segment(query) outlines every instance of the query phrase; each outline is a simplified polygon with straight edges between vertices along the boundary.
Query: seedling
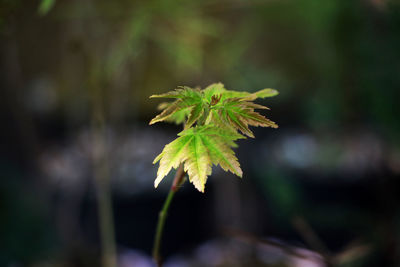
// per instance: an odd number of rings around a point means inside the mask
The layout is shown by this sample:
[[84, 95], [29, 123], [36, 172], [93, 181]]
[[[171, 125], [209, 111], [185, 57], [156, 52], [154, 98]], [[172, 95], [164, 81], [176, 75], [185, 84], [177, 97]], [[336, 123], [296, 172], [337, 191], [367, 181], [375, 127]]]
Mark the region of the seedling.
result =
[[212, 173], [212, 165], [219, 165], [224, 171], [229, 171], [242, 178], [243, 172], [232, 148], [237, 148], [236, 140], [255, 136], [248, 126], [256, 126], [278, 128], [277, 124], [254, 110], [261, 109], [268, 110], [268, 107], [254, 103], [257, 98], [263, 98], [275, 96], [279, 93], [273, 89], [265, 89], [252, 93], [227, 90], [222, 83], [215, 83], [202, 90], [185, 86], [163, 94], [150, 96], [150, 98], [166, 98], [173, 99], [173, 102], [161, 103], [158, 108], [163, 111], [150, 121], [150, 125], [161, 121], [172, 122], [178, 124], [183, 124], [184, 130], [180, 132], [175, 140], [165, 146], [163, 150], [155, 159], [153, 164], [160, 162], [154, 185], [156, 188], [172, 168], [177, 169], [172, 186], [159, 216], [154, 244], [153, 256], [159, 267], [162, 263], [159, 252], [162, 234], [168, 209], [174, 195], [179, 189], [180, 185], [184, 183], [185, 172], [190, 182], [199, 192], [204, 192], [207, 179]]

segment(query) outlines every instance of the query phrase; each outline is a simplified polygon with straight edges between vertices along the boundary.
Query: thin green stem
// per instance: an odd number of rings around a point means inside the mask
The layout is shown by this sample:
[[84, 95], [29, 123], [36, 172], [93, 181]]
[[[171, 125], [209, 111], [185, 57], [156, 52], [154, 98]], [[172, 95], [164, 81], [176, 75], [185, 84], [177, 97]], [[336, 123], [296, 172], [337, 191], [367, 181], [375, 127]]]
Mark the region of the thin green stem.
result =
[[156, 230], [156, 234], [154, 242], [153, 255], [154, 258], [158, 266], [162, 266], [162, 263], [160, 255], [161, 239], [162, 239], [163, 231], [168, 210], [171, 202], [175, 194], [175, 191], [170, 190], [166, 200], [162, 209], [159, 214], [159, 217]]
[[161, 211], [160, 211], [158, 220], [156, 230], [153, 249], [153, 257], [156, 262], [157, 266], [162, 267], [162, 261], [160, 253], [161, 244], [164, 227], [168, 212], [171, 203], [175, 194], [179, 189], [183, 181], [184, 175], [185, 173], [183, 169], [183, 165], [180, 165], [176, 173], [174, 180], [167, 197], [165, 201]]

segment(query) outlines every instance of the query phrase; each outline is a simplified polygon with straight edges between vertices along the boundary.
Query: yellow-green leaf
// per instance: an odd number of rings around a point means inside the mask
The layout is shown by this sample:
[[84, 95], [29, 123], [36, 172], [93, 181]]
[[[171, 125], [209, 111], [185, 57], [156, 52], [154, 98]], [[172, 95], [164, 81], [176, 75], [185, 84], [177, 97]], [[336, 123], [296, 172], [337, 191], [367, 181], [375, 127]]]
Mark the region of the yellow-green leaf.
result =
[[188, 117], [187, 121], [185, 125], [185, 128], [190, 128], [201, 116], [204, 112], [204, 107], [202, 102], [192, 107], [191, 111]]
[[263, 89], [254, 93], [252, 94], [254, 94], [259, 98], [264, 98], [271, 97], [275, 96], [279, 94], [277, 90], [269, 88], [265, 89]]
[[[279, 93], [274, 89], [265, 89], [252, 93], [241, 91], [237, 91], [227, 90], [222, 83], [213, 83], [203, 90], [186, 87], [181, 87], [169, 92], [162, 94], [149, 96], [152, 98], [170, 98], [177, 99], [173, 102], [169, 103], [163, 103], [159, 105], [159, 109], [163, 110], [161, 114], [157, 115], [150, 123], [151, 124], [162, 121], [173, 122], [177, 124], [184, 123], [186, 129], [192, 126], [199, 120], [202, 125], [206, 121], [210, 121], [210, 116], [214, 116], [210, 109], [215, 106], [218, 108], [225, 100], [246, 101], [248, 107], [255, 109], [268, 109], [267, 107], [250, 102], [258, 98], [272, 97]], [[231, 123], [238, 129], [247, 135], [253, 137], [252, 133], [248, 127], [247, 123], [241, 119], [228, 113], [224, 115], [227, 123]], [[264, 121], [265, 124], [270, 124], [271, 127], [275, 127], [273, 122]]]
[[219, 119], [224, 120], [226, 124], [230, 125], [239, 130], [246, 135], [250, 137], [254, 137], [254, 135], [248, 126], [256, 126], [278, 128], [278, 125], [274, 122], [268, 119], [255, 111], [253, 109], [267, 109], [269, 108], [247, 101], [241, 98], [231, 98], [226, 100], [221, 104], [215, 107], [218, 111]]
[[212, 96], [216, 95], [220, 95], [225, 92], [227, 91], [222, 83], [215, 83], [208, 86], [208, 87], [203, 90], [205, 100], [206, 99], [210, 104]]
[[212, 171], [211, 166], [211, 159], [209, 155], [208, 149], [203, 142], [203, 138], [199, 135], [193, 135], [192, 141], [188, 147], [187, 152], [187, 159], [184, 164], [184, 169], [187, 173], [190, 181], [200, 192], [204, 192], [205, 184], [207, 180], [207, 176], [211, 174]]
[[169, 117], [175, 113], [189, 107], [180, 99], [172, 103], [168, 106], [158, 115], [150, 121], [149, 125], [168, 119]]
[[212, 125], [205, 125], [190, 128], [179, 133], [179, 137], [165, 147], [161, 154], [157, 157], [153, 163], [160, 161], [159, 169], [155, 183], [156, 188], [160, 182], [169, 172], [173, 168], [177, 168], [182, 162], [184, 165], [184, 169], [187, 173], [190, 181], [200, 192], [204, 192], [204, 189], [207, 178], [212, 173], [212, 164], [221, 166], [224, 170], [229, 171], [241, 177], [242, 173], [239, 163], [231, 147], [235, 145], [234, 141], [244, 137], [234, 131]]
[[[182, 124], [185, 122], [189, 115], [192, 109], [192, 107], [187, 107], [174, 112], [169, 116], [164, 119], [163, 121], [178, 124]], [[159, 110], [163, 110], [167, 108], [169, 106], [175, 102], [170, 103], [166, 102], [162, 102], [164, 103], [160, 103], [157, 108]]]
[[167, 93], [156, 95], [151, 95], [150, 98], [175, 98], [180, 99], [178, 98], [193, 97], [199, 90], [194, 89], [184, 86], [186, 87], [180, 87], [172, 91], [167, 92]]
[[166, 145], [161, 153], [157, 156], [153, 162], [153, 164], [160, 161], [156, 179], [154, 185], [156, 188], [163, 178], [169, 173], [172, 168], [177, 168], [183, 160], [184, 161], [188, 153], [186, 149], [189, 144], [191, 143], [193, 136], [183, 136], [178, 138], [172, 142]]
[[[195, 110], [193, 115], [201, 115], [201, 111], [198, 106], [203, 106], [203, 101], [202, 92], [197, 89], [192, 89], [187, 87], [183, 87], [167, 93], [159, 95], [153, 95], [149, 98], [174, 98], [178, 99], [171, 103], [161, 103], [158, 108], [164, 110], [158, 115], [150, 121], [149, 125], [162, 121], [172, 121], [178, 123], [182, 123], [187, 117], [191, 111]], [[193, 124], [198, 117], [193, 117], [192, 115], [193, 122], [190, 123]]]

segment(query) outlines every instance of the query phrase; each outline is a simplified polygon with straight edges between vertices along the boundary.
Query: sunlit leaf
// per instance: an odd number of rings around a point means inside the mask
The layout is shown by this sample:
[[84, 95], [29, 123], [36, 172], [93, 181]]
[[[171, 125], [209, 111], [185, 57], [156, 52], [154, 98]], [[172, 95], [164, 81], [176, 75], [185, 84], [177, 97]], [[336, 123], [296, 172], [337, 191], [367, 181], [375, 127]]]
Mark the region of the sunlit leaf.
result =
[[265, 89], [255, 92], [254, 94], [259, 98], [264, 98], [271, 97], [275, 96], [279, 94], [277, 90], [268, 88], [269, 89]]
[[225, 92], [227, 91], [222, 83], [214, 83], [205, 88], [203, 92], [204, 92], [204, 97], [210, 104], [212, 97], [212, 96], [216, 95], [220, 95]]
[[[195, 110], [193, 116], [194, 116], [192, 124], [194, 123], [197, 118], [201, 115], [201, 109], [203, 104], [202, 91], [185, 87], [184, 88], [180, 88], [161, 95], [153, 95], [149, 97], [154, 98], [176, 98], [176, 100], [170, 104], [164, 104], [160, 107], [165, 109], [158, 115], [150, 121], [150, 125], [160, 121], [169, 120], [171, 121], [171, 117], [175, 115], [175, 118], [172, 119], [172, 121], [180, 120], [184, 117], [189, 113]], [[182, 113], [176, 116], [178, 112]]]
[[269, 89], [263, 89], [253, 93], [243, 91], [239, 91], [227, 90], [222, 83], [215, 83], [208, 86], [208, 87], [204, 89], [204, 95], [205, 99], [209, 102], [211, 101], [212, 96], [217, 95], [221, 95], [221, 100], [225, 100], [229, 98], [241, 98], [245, 97], [252, 96], [253, 100], [257, 98], [264, 98], [276, 96], [279, 92], [277, 90], [268, 88]]
[[212, 170], [211, 167], [211, 159], [209, 155], [208, 147], [204, 144], [203, 139], [207, 139], [199, 134], [193, 134], [191, 141], [187, 149], [187, 158], [184, 163], [184, 171], [188, 174], [189, 180], [200, 192], [204, 192], [205, 183], [206, 183], [208, 175], [211, 175]]
[[201, 117], [205, 110], [203, 101], [193, 106], [189, 115], [187, 121], [185, 125], [185, 128], [189, 128]]
[[274, 122], [266, 118], [253, 109], [267, 109], [269, 108], [247, 101], [246, 102], [247, 98], [229, 98], [219, 105], [215, 107], [219, 115], [219, 119], [239, 130], [246, 135], [250, 137], [254, 137], [254, 135], [248, 126], [256, 126], [278, 128], [278, 125]]
[[188, 108], [182, 100], [177, 100], [167, 107], [158, 115], [150, 121], [150, 125], [167, 119], [168, 118], [173, 114], [184, 109], [184, 108]]
[[176, 169], [181, 163], [189, 177], [189, 181], [200, 191], [203, 192], [208, 177], [212, 171], [212, 165], [220, 165], [225, 171], [229, 171], [241, 177], [242, 171], [232, 148], [237, 146], [235, 141], [240, 138], [246, 138], [237, 132], [239, 131], [250, 137], [255, 137], [248, 126], [257, 126], [277, 128], [276, 124], [259, 113], [254, 109], [269, 109], [268, 107], [252, 102], [254, 99], [275, 96], [278, 92], [273, 89], [264, 89], [254, 93], [225, 90], [223, 83], [215, 83], [203, 90], [186, 87], [182, 87], [163, 94], [150, 96], [154, 98], [170, 98], [175, 100], [168, 103], [161, 103], [158, 108], [163, 111], [149, 122], [151, 124], [161, 121], [171, 121], [185, 124], [185, 130], [178, 134], [177, 139], [165, 146], [161, 154], [156, 157], [154, 163], [160, 161], [160, 163], [155, 182], [155, 188], [172, 168]]
[[[187, 107], [175, 112], [163, 120], [163, 121], [177, 124], [183, 124], [187, 119], [191, 111], [192, 107]], [[165, 102], [163, 102], [156, 108], [159, 110], [163, 110], [170, 106], [173, 102], [169, 103]]]
[[247, 92], [243, 91], [236, 91], [226, 90], [226, 91], [222, 93], [222, 100], [225, 100], [229, 98], [242, 98], [249, 97], [250, 100], [254, 100], [258, 98], [263, 98], [272, 97], [278, 94], [278, 91], [274, 89], [262, 89], [262, 90], [252, 93]]
[[[176, 100], [170, 103], [163, 103], [158, 107], [164, 110], [149, 123], [151, 124], [162, 121], [174, 122], [178, 124], [186, 122], [184, 128], [189, 128], [198, 121], [204, 124], [206, 121], [210, 122], [210, 117], [217, 117], [211, 110], [215, 107], [220, 108], [220, 103], [225, 103], [228, 108], [230, 102], [241, 101], [247, 108], [258, 109], [268, 109], [267, 107], [250, 102], [258, 98], [272, 97], [279, 93], [273, 89], [264, 89], [253, 93], [227, 90], [222, 83], [213, 83], [203, 90], [186, 87], [182, 87], [166, 93], [157, 95], [152, 95], [151, 98], [171, 98]], [[254, 136], [247, 125], [256, 126], [263, 126], [276, 127], [276, 124], [263, 117], [259, 113], [254, 114], [250, 112], [251, 117], [249, 119], [249, 123], [231, 114], [236, 110], [225, 110], [225, 113], [218, 113], [224, 116], [222, 122], [230, 124], [252, 138]], [[213, 120], [216, 125], [220, 122]]]
[[172, 168], [177, 168], [182, 162], [184, 165], [184, 169], [187, 173], [190, 181], [199, 191], [204, 192], [205, 183], [212, 170], [211, 168], [212, 164], [221, 166], [225, 171], [229, 171], [241, 177], [242, 173], [239, 163], [231, 147], [234, 146], [234, 141], [244, 137], [237, 133], [228, 129], [217, 127], [213, 125], [204, 125], [190, 128], [179, 133], [179, 137], [175, 140], [167, 145], [159, 156], [157, 156], [153, 163], [160, 161], [160, 163], [155, 182], [155, 187], [157, 187], [161, 180], [169, 173]]
[[193, 89], [189, 87], [183, 86], [185, 87], [181, 87], [163, 94], [155, 95], [151, 95], [150, 98], [174, 98], [178, 99], [189, 98], [198, 98], [200, 95], [201, 97], [200, 90], [196, 89]]
[[177, 168], [181, 162], [185, 160], [188, 154], [187, 150], [187, 146], [189, 145], [192, 140], [193, 136], [182, 136], [170, 143], [165, 146], [161, 154], [158, 155], [153, 162], [153, 164], [160, 161], [156, 179], [154, 184], [156, 188], [163, 178], [170, 172], [171, 168]]

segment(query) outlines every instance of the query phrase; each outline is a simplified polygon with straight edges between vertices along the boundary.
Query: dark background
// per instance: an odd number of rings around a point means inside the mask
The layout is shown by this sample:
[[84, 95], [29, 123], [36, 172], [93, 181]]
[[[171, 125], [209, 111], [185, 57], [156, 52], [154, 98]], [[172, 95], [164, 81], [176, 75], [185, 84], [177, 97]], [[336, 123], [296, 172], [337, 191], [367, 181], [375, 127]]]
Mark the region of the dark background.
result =
[[143, 1], [73, 0], [42, 1], [0, 0], [0, 266], [100, 266], [101, 248], [96, 190], [102, 178], [109, 179], [119, 267], [152, 266], [150, 255], [158, 213], [167, 194], [173, 175], [168, 176], [156, 191], [153, 187], [157, 166], [151, 162], [165, 144], [173, 140], [182, 127], [163, 123], [148, 126], [149, 120], [157, 114], [156, 107], [160, 101], [147, 98], [152, 94], [165, 92], [181, 85], [204, 87], [215, 82], [223, 82], [229, 90], [251, 91], [274, 87], [281, 92], [278, 96], [259, 101], [272, 109], [264, 114], [279, 124], [280, 129], [254, 128], [255, 139], [241, 140], [236, 151], [244, 173], [242, 180], [215, 167], [203, 195], [187, 182], [174, 200], [168, 217], [162, 251], [168, 266], [323, 266], [323, 258], [333, 266], [400, 266], [400, 211], [399, 206], [400, 140], [400, 5], [397, 1], [377, 0], [254, 0], [216, 1], [154, 0]]

